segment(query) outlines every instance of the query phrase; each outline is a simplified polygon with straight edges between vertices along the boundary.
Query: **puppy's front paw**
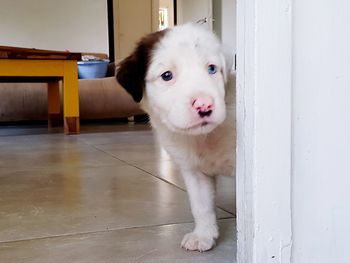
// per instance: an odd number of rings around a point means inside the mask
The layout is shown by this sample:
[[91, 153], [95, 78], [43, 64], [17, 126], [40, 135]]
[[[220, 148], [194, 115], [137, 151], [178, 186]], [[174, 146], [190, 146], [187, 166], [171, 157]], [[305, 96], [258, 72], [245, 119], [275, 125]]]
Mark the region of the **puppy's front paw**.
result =
[[181, 246], [187, 250], [195, 251], [199, 251], [201, 252], [206, 251], [212, 249], [215, 245], [215, 241], [214, 237], [210, 237], [198, 234], [199, 233], [192, 232], [185, 235], [181, 243]]

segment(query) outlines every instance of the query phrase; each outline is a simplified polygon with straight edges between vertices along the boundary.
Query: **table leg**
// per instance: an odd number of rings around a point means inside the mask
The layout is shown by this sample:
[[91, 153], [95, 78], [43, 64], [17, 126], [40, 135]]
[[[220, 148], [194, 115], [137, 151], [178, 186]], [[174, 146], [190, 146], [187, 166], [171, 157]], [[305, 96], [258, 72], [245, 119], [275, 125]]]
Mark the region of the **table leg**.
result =
[[76, 61], [65, 61], [64, 64], [63, 90], [63, 101], [64, 123], [64, 129], [66, 134], [76, 134], [80, 132], [79, 106], [78, 80], [77, 63]]
[[48, 126], [51, 127], [55, 127], [60, 126], [61, 121], [62, 117], [60, 106], [60, 105], [59, 82], [58, 81], [54, 82], [49, 82], [48, 85]]

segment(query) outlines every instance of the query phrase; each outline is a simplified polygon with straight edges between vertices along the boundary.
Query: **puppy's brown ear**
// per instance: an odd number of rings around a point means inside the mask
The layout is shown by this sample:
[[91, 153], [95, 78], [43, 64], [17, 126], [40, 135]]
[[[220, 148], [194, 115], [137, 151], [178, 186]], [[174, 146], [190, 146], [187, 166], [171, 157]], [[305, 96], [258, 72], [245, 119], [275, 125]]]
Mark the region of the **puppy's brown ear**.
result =
[[141, 39], [132, 54], [120, 62], [117, 67], [116, 74], [116, 79], [120, 84], [133, 98], [135, 102], [140, 102], [143, 96], [143, 92], [145, 87], [145, 79], [149, 64], [151, 60], [151, 56], [152, 52], [156, 45], [163, 36], [165, 34], [166, 30], [155, 32], [150, 34]]
[[143, 73], [141, 67], [143, 67], [142, 63], [138, 57], [134, 53], [119, 63], [117, 67], [117, 71], [116, 76], [117, 80], [122, 87], [132, 96], [135, 102], [140, 102], [142, 98], [143, 94], [143, 90], [145, 85], [144, 76], [145, 78], [145, 73]]

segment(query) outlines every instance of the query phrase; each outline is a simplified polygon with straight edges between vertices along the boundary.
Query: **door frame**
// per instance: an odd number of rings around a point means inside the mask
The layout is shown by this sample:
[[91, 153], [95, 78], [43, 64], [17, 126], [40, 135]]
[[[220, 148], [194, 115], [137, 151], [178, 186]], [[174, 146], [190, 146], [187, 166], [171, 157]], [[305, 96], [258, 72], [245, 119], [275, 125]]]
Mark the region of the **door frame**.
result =
[[237, 116], [237, 168], [236, 172], [237, 182], [237, 262], [242, 263], [291, 262], [292, 236], [292, 210], [291, 203], [292, 187], [291, 183], [292, 163], [292, 0], [237, 0]]
[[115, 42], [114, 31], [114, 15], [113, 0], [107, 0], [107, 14], [108, 32], [108, 38], [109, 54], [109, 58], [110, 62], [115, 62], [115, 47], [114, 40]]

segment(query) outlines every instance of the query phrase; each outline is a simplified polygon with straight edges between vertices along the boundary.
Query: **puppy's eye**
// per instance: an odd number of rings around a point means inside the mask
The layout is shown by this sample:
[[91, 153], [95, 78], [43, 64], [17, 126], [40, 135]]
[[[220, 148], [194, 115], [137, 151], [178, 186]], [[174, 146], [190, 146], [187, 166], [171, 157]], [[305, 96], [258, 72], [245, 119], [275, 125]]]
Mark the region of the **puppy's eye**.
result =
[[173, 76], [173, 75], [171, 71], [167, 71], [163, 73], [162, 72], [161, 76], [164, 81], [168, 81], [172, 80]]
[[212, 64], [208, 65], [208, 73], [211, 74], [215, 74], [217, 71], [217, 66]]

